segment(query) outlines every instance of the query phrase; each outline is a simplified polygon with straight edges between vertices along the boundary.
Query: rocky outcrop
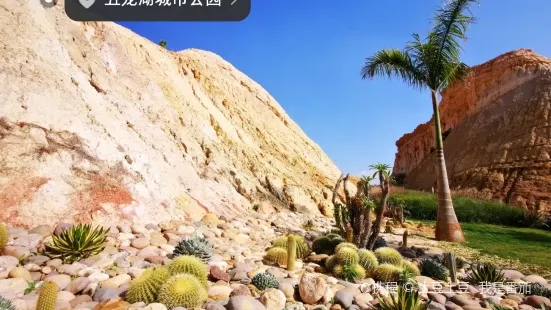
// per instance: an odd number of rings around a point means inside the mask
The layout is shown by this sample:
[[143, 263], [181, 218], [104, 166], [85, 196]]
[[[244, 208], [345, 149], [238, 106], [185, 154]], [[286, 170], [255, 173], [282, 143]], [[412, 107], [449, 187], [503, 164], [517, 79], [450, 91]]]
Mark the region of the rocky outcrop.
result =
[[[549, 210], [551, 203], [551, 59], [540, 56], [529, 50], [524, 49], [504, 54], [484, 64], [473, 67], [469, 76], [463, 83], [445, 91], [440, 106], [443, 130], [447, 135], [445, 142], [445, 153], [450, 181], [453, 188], [470, 188], [488, 193], [492, 198], [536, 209]], [[395, 161], [394, 173], [406, 173], [405, 184], [410, 187], [428, 190], [435, 185], [435, 156], [430, 149], [434, 144], [432, 120], [419, 126], [411, 133], [405, 135], [396, 142], [398, 149]]]
[[111, 222], [125, 219], [136, 222], [156, 222], [187, 217], [200, 218], [207, 210], [230, 217], [247, 212], [255, 204], [271, 203], [277, 208], [290, 208], [301, 212], [316, 213], [328, 211], [332, 187], [340, 172], [318, 145], [311, 140], [262, 87], [215, 54], [195, 49], [171, 52], [113, 23], [76, 23], [65, 15], [62, 1], [54, 8], [46, 9], [37, 1], [15, 0], [0, 3], [0, 154], [0, 220], [16, 225], [50, 224], [61, 220]]

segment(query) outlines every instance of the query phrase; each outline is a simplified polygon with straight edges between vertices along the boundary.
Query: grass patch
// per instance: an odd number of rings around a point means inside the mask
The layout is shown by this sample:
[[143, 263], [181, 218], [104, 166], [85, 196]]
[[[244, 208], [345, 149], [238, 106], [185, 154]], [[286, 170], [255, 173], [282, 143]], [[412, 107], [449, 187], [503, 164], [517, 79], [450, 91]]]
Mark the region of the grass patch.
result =
[[[510, 227], [487, 224], [471, 223], [461, 223], [467, 241], [463, 244], [455, 244], [443, 242], [440, 243], [443, 249], [474, 261], [485, 262], [491, 262], [503, 269], [515, 269], [521, 271], [526, 275], [535, 273], [547, 278], [551, 278], [551, 256], [549, 250], [551, 247], [551, 231], [540, 230], [542, 229]], [[422, 221], [433, 226], [435, 221]]]
[[[463, 196], [456, 196], [452, 197], [456, 215], [461, 223], [481, 223], [511, 226], [522, 226], [526, 225], [525, 220], [526, 209], [490, 200], [481, 200]], [[424, 220], [436, 220], [437, 216], [437, 195], [420, 191], [406, 190], [392, 193], [389, 202], [396, 204], [398, 203], [403, 205], [408, 217]]]

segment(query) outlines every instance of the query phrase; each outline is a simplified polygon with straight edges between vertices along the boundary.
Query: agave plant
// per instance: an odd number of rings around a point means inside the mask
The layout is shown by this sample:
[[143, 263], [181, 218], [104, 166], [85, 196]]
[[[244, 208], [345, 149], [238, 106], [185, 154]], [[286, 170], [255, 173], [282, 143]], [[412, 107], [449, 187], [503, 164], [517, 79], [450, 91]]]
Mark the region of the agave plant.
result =
[[400, 284], [398, 287], [397, 294], [390, 294], [391, 302], [388, 301], [379, 297], [379, 302], [376, 309], [385, 310], [427, 310], [430, 302], [424, 302], [421, 298], [419, 294], [418, 290], [414, 290], [404, 289]]
[[472, 269], [472, 273], [465, 279], [472, 284], [489, 283], [493, 283], [504, 282], [504, 276], [502, 272], [493, 265], [489, 264], [479, 265]]
[[210, 261], [212, 253], [212, 246], [208, 240], [202, 237], [196, 236], [190, 238], [185, 238], [180, 241], [175, 248], [173, 254], [175, 257], [185, 255], [189, 255], [194, 256], [200, 259], [205, 263], [207, 263]]
[[72, 263], [81, 259], [84, 259], [101, 252], [105, 247], [105, 243], [109, 230], [108, 228], [98, 227], [92, 228], [91, 224], [78, 224], [69, 229], [63, 230], [59, 236], [53, 236], [52, 243], [45, 245], [45, 255], [51, 258], [59, 258], [65, 263]]

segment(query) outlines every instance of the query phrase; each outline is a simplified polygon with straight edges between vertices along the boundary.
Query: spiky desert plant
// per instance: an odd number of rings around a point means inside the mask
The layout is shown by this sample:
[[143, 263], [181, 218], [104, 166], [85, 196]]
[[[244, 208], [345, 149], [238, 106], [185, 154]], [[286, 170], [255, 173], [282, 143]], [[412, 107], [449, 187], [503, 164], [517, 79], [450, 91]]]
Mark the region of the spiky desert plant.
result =
[[331, 255], [326, 259], [325, 264], [326, 269], [330, 271], [338, 264], [337, 259], [335, 255]]
[[[305, 239], [301, 236], [294, 235], [297, 245], [296, 257], [300, 259], [302, 259], [306, 257], [310, 254], [310, 249]], [[287, 248], [287, 242], [288, 238], [286, 236], [282, 236], [282, 237], [277, 238], [274, 242], [273, 246], [276, 247]]]
[[366, 275], [366, 273], [365, 269], [361, 266], [357, 264], [351, 265], [353, 264], [347, 264], [343, 266], [342, 274], [342, 278], [346, 281], [351, 281], [365, 279]]
[[457, 281], [457, 270], [456, 259], [454, 254], [450, 252], [446, 252], [445, 254], [444, 252], [444, 262], [446, 266], [448, 269], [450, 277], [452, 283], [456, 283]]
[[471, 274], [466, 277], [466, 279], [469, 283], [474, 284], [489, 283], [493, 283], [504, 282], [504, 277], [503, 273], [492, 264], [482, 264], [484, 265], [479, 265], [472, 269]]
[[361, 249], [358, 251], [359, 261], [359, 265], [360, 265], [367, 271], [365, 272], [371, 273], [378, 265], [378, 261], [374, 253], [371, 251], [365, 249]]
[[375, 241], [373, 247], [373, 251], [374, 251], [379, 248], [385, 247], [389, 246], [388, 245], [386, 241], [382, 236], [378, 236]]
[[209, 262], [211, 258], [213, 249], [211, 244], [205, 237], [194, 236], [190, 238], [185, 238], [179, 241], [173, 252], [174, 257], [185, 255], [189, 255], [194, 256], [200, 259], [205, 263]]
[[3, 249], [7, 246], [8, 240], [8, 235], [9, 237], [7, 226], [5, 223], [1, 222], [0, 223], [0, 253], [2, 253]]
[[72, 263], [78, 260], [87, 258], [93, 255], [99, 254], [104, 249], [109, 229], [98, 226], [94, 228], [89, 224], [77, 224], [68, 229], [63, 230], [59, 236], [52, 235], [52, 244], [45, 244], [45, 255], [53, 259], [57, 258], [68, 264]]
[[208, 274], [206, 265], [197, 257], [193, 256], [185, 255], [187, 256], [181, 256], [175, 259], [168, 267], [169, 274], [172, 276], [174, 275], [186, 273], [195, 276], [199, 281], [199, 282], [205, 286], [207, 286], [207, 280]]
[[527, 284], [524, 288], [524, 294], [527, 295], [533, 295], [542, 296], [547, 298], [551, 298], [551, 289], [544, 286], [538, 283], [530, 283], [532, 284]]
[[388, 247], [383, 247], [374, 251], [375, 254], [379, 262], [379, 263], [383, 264], [385, 263], [392, 264], [398, 266], [400, 266], [402, 262], [402, 257], [400, 253], [396, 250], [392, 248]]
[[169, 273], [167, 267], [152, 267], [145, 270], [139, 277], [132, 281], [126, 295], [126, 300], [130, 303], [142, 302], [149, 304], [156, 301], [160, 289], [166, 282], [169, 277]]
[[57, 300], [58, 290], [58, 286], [52, 281], [47, 281], [41, 286], [37, 302], [36, 310], [54, 310]]
[[426, 258], [428, 259], [423, 259], [420, 263], [419, 268], [421, 272], [421, 275], [440, 280], [446, 280], [448, 275], [446, 268], [441, 264], [438, 262], [434, 260], [430, 259]]
[[11, 301], [1, 296], [0, 297], [0, 310], [16, 310], [15, 306], [13, 305]]
[[288, 252], [287, 249], [282, 248], [278, 247], [273, 247], [267, 251], [265, 258], [266, 261], [270, 263], [276, 263], [281, 266], [287, 265]]
[[192, 308], [201, 307], [208, 297], [206, 290], [197, 278], [190, 274], [179, 274], [169, 278], [167, 282], [161, 287], [158, 297], [158, 301], [163, 304], [169, 309], [177, 307]]
[[385, 282], [396, 282], [399, 280], [402, 269], [400, 267], [390, 264], [381, 264], [376, 267], [372, 274], [373, 278], [378, 281]]
[[331, 240], [334, 239], [342, 239], [342, 236], [336, 233], [329, 233], [324, 236]]
[[259, 273], [252, 278], [251, 283], [257, 288], [262, 291], [268, 288], [278, 288], [279, 284], [277, 280], [274, 275], [271, 274], [266, 272], [262, 272], [264, 273]]
[[414, 276], [420, 276], [421, 274], [420, 270], [418, 267], [418, 266], [411, 262], [406, 260], [405, 259], [402, 263], [402, 269], [406, 270], [412, 274]]
[[343, 265], [350, 264], [355, 265], [353, 264], [358, 264], [359, 260], [359, 256], [356, 250], [352, 248], [348, 247], [345, 247], [340, 249], [340, 250], [336, 252], [335, 256], [339, 264]]
[[402, 246], [406, 248], [407, 248], [408, 244], [408, 239], [409, 233], [407, 229], [406, 229], [403, 234]]
[[288, 234], [288, 239], [287, 246], [288, 244], [287, 253], [287, 270], [290, 271], [294, 271], [295, 267], [296, 257], [296, 249], [297, 247], [296, 240], [292, 234]]
[[340, 252], [338, 251], [344, 248], [348, 248], [352, 249], [356, 251], [358, 250], [358, 248], [355, 244], [347, 242], [345, 242], [338, 244], [335, 248], [335, 253]]
[[315, 239], [312, 244], [312, 251], [316, 253], [317, 254], [325, 254], [330, 255], [334, 254], [334, 251], [335, 247], [330, 239], [324, 236], [322, 236]]
[[400, 285], [398, 288], [397, 294], [390, 294], [391, 301], [388, 301], [378, 296], [378, 302], [377, 309], [382, 310], [427, 310], [430, 302], [426, 302], [422, 300], [420, 295], [417, 290], [413, 290], [405, 289]]
[[335, 264], [331, 270], [332, 274], [336, 277], [341, 278], [343, 275], [344, 270], [344, 266], [339, 264]]

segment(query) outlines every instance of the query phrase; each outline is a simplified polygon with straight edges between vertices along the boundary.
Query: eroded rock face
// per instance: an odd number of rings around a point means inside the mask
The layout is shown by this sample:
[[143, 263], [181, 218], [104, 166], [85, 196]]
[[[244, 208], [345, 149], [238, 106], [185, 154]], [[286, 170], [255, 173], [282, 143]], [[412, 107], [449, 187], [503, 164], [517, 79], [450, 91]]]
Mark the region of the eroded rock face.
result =
[[[488, 194], [493, 198], [535, 209], [550, 210], [551, 204], [551, 125], [550, 121], [551, 103], [551, 59], [540, 56], [529, 50], [524, 49], [502, 55], [484, 64], [474, 67], [465, 82], [447, 90], [444, 94], [440, 108], [443, 132], [450, 130], [445, 142], [445, 153], [450, 181], [453, 188], [471, 189]], [[405, 183], [410, 187], [429, 190], [436, 184], [435, 155], [430, 150], [434, 144], [432, 120], [419, 126], [411, 133], [405, 135], [397, 141], [398, 152], [395, 160], [394, 173], [406, 173]]]
[[262, 87], [215, 54], [193, 49], [175, 53], [167, 50], [114, 23], [75, 23], [65, 15], [62, 1], [54, 8], [45, 10], [38, 1], [15, 0], [2, 3], [0, 13], [1, 55], [0, 64], [0, 220], [15, 225], [33, 226], [60, 222], [89, 221], [110, 222], [124, 220], [147, 223], [187, 217], [200, 218], [207, 210], [230, 217], [250, 209], [253, 204], [269, 202], [279, 208], [289, 208], [312, 213], [329, 210], [331, 189], [340, 172], [318, 145], [311, 140]]

